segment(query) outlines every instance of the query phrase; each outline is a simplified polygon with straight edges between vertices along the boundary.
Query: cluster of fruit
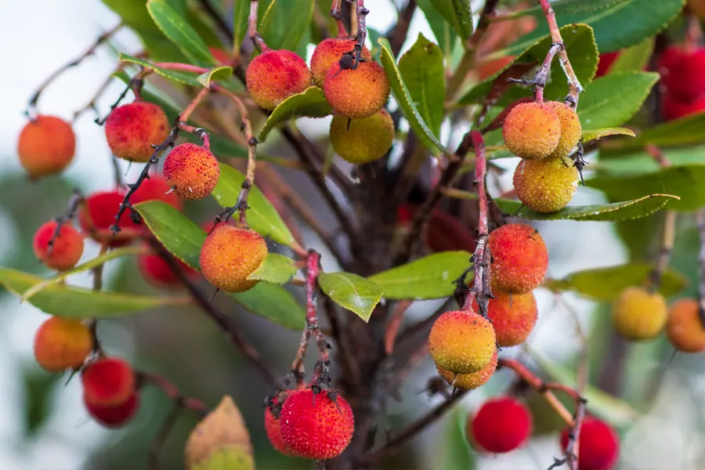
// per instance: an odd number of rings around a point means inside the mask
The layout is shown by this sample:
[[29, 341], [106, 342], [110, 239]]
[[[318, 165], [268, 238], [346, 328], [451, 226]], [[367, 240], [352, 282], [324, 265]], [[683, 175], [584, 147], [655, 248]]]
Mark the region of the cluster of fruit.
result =
[[661, 80], [664, 90], [661, 99], [662, 113], [665, 120], [672, 120], [705, 110], [705, 47], [687, 46], [668, 46], [661, 55], [658, 70], [661, 76]]
[[[470, 445], [482, 451], [496, 454], [510, 452], [520, 447], [530, 438], [533, 428], [533, 420], [529, 409], [521, 402], [511, 397], [497, 397], [484, 402], [474, 415], [467, 416], [466, 435]], [[608, 469], [614, 467], [619, 454], [619, 441], [616, 433], [607, 423], [588, 415], [582, 422], [579, 433], [579, 439], [578, 470]], [[564, 429], [560, 436], [560, 443], [564, 452], [568, 449], [569, 437], [569, 429]]]
[[581, 137], [582, 128], [576, 112], [563, 102], [542, 102], [519, 103], [509, 111], [504, 121], [502, 132], [505, 143], [509, 151], [522, 158], [514, 173], [513, 183], [518, 197], [524, 205], [533, 210], [546, 213], [554, 212], [563, 208], [570, 202], [577, 188], [579, 177], [579, 173], [572, 160], [568, 157], [578, 144]]
[[39, 365], [48, 372], [59, 373], [81, 370], [84, 403], [90, 415], [97, 421], [107, 427], [116, 427], [126, 424], [134, 415], [139, 405], [139, 396], [137, 392], [135, 373], [128, 363], [117, 357], [99, 357], [94, 354], [94, 337], [88, 326], [77, 320], [53, 317], [44, 322], [37, 331], [34, 342], [34, 355]]
[[490, 284], [495, 297], [490, 299], [486, 318], [477, 313], [478, 307], [477, 302], [472, 306], [475, 312], [457, 311], [444, 313], [434, 324], [429, 335], [429, 350], [440, 375], [450, 384], [459, 389], [474, 389], [486, 383], [496, 370], [498, 358], [497, 347], [509, 347], [521, 344], [528, 338], [537, 320], [537, 308], [533, 290], [542, 284], [548, 265], [548, 251], [540, 234], [532, 227], [522, 224], [507, 224], [490, 233], [488, 245], [492, 258]]
[[302, 92], [314, 85], [324, 90], [325, 97], [335, 114], [330, 127], [330, 140], [335, 152], [348, 162], [355, 164], [369, 163], [383, 157], [391, 148], [394, 137], [394, 127], [391, 116], [383, 108], [390, 96], [390, 84], [384, 69], [372, 59], [368, 49], [363, 47], [358, 61], [356, 40], [344, 38], [327, 38], [316, 47], [312, 56], [310, 69], [301, 57], [290, 51], [266, 49], [249, 64], [246, 75], [247, 89], [253, 100], [265, 110], [272, 110], [288, 97]]

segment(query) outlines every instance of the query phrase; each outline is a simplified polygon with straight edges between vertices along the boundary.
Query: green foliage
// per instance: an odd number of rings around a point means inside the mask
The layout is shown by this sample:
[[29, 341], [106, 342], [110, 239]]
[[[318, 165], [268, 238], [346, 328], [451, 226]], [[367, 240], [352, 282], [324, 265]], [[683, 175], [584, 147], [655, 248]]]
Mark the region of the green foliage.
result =
[[317, 87], [313, 86], [301, 93], [293, 95], [283, 101], [272, 111], [259, 134], [259, 140], [264, 141], [271, 130], [278, 125], [297, 117], [305, 117], [320, 118], [332, 114], [332, 109], [325, 98], [324, 91]]
[[418, 5], [424, 14], [432, 30], [445, 57], [450, 57], [452, 51], [457, 39], [457, 34], [452, 26], [434, 6], [432, 0], [417, 0]]
[[149, 68], [159, 75], [177, 82], [192, 86], [201, 87], [203, 86], [196, 75], [183, 72], [168, 70], [161, 68], [141, 59], [136, 58], [120, 52], [119, 61], [132, 63]]
[[314, 0], [271, 0], [260, 2], [258, 31], [266, 41], [268, 47], [272, 49], [285, 49], [300, 52], [301, 42], [313, 15]]
[[242, 293], [229, 293], [228, 295], [237, 301], [239, 304], [252, 313], [263, 317], [286, 328], [299, 331], [305, 327], [305, 311], [300, 303], [288, 290], [281, 286], [264, 282], [260, 282], [252, 288]]
[[631, 150], [644, 148], [648, 144], [664, 147], [682, 146], [698, 144], [703, 142], [703, 130], [705, 127], [705, 112], [701, 112], [696, 114], [685, 116], [679, 119], [651, 127], [640, 132], [636, 138], [632, 139], [623, 139], [612, 141], [604, 147], [609, 153], [613, 152], [620, 153]]
[[205, 87], [210, 87], [211, 82], [217, 81], [226, 80], [232, 77], [233, 70], [232, 67], [226, 66], [222, 66], [220, 67], [216, 67], [201, 75], [197, 77], [198, 82], [202, 84]]
[[172, 7], [167, 0], [148, 0], [147, 5], [147, 10], [157, 26], [182, 52], [191, 62], [197, 65], [208, 66], [214, 65], [217, 63], [208, 49], [208, 47], [195, 30], [191, 27], [183, 16], [184, 12], [179, 12]]
[[445, 19], [448, 23], [452, 25], [456, 33], [465, 41], [472, 37], [473, 29], [472, 13], [470, 4], [470, 0], [430, 0], [432, 5]]
[[343, 272], [337, 272], [335, 273], [324, 273], [318, 276], [318, 283], [322, 291], [332, 300], [343, 307], [353, 312], [365, 321], [368, 321], [375, 307], [381, 299], [383, 294], [381, 289], [377, 284], [355, 274]]
[[620, 52], [618, 56], [609, 68], [609, 74], [621, 72], [640, 71], [644, 70], [647, 66], [653, 52], [654, 46], [654, 39], [650, 37], [640, 43], [630, 47]]
[[598, 140], [605, 137], [617, 135], [624, 135], [634, 137], [635, 133], [631, 129], [619, 127], [608, 127], [610, 128], [590, 129], [583, 129], [581, 136], [581, 140], [584, 144], [590, 142], [594, 140]]
[[269, 283], [281, 285], [285, 284], [291, 280], [298, 270], [293, 259], [276, 253], [269, 253], [258, 269], [248, 276], [248, 280], [257, 280], [264, 281]]
[[247, 35], [248, 25], [248, 19], [251, 2], [246, 0], [235, 0], [233, 8], [233, 55], [239, 54], [241, 46]]

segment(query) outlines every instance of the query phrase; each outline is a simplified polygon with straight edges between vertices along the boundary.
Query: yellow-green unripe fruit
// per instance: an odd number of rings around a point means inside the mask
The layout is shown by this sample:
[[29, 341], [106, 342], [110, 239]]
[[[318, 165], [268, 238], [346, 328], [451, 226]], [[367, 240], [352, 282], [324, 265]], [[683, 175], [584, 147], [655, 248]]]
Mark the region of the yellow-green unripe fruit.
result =
[[572, 160], [566, 159], [544, 159], [542, 160], [522, 160], [516, 168], [513, 179], [514, 187], [521, 202], [529, 208], [535, 211], [545, 213], [555, 212], [567, 206], [577, 189], [579, 178], [578, 170], [573, 166]]
[[355, 164], [362, 164], [371, 162], [383, 157], [388, 152], [392, 145], [394, 137], [394, 125], [391, 117], [386, 110], [382, 109], [370, 117], [362, 119], [351, 119], [338, 115], [334, 116], [330, 128], [330, 140], [335, 152], [348, 162]]
[[555, 151], [561, 137], [561, 130], [560, 119], [551, 107], [544, 103], [531, 102], [518, 104], [509, 112], [504, 121], [502, 131], [505, 144], [510, 151], [521, 158], [533, 160], [546, 158]]
[[614, 305], [612, 315], [612, 321], [617, 333], [627, 339], [634, 340], [645, 340], [654, 338], [663, 330], [667, 322], [668, 312], [665, 300], [661, 294], [649, 292], [645, 289], [637, 287], [628, 287], [622, 291]]
[[555, 112], [559, 119], [561, 129], [560, 138], [556, 148], [547, 158], [558, 158], [567, 157], [576, 146], [580, 140], [582, 132], [581, 124], [576, 112], [563, 102], [552, 101], [544, 103]]
[[479, 371], [489, 364], [496, 350], [496, 338], [494, 329], [489, 321], [481, 315], [471, 311], [453, 311], [445, 313], [437, 319], [432, 328], [428, 339], [430, 355], [437, 366], [449, 372], [457, 374], [469, 374]]

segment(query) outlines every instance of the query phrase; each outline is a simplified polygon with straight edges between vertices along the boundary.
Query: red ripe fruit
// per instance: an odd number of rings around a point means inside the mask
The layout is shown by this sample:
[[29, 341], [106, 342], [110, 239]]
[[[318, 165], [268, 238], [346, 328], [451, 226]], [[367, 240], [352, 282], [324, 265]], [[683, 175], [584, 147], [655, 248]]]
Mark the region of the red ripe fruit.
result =
[[42, 368], [49, 372], [62, 372], [69, 369], [80, 367], [93, 349], [93, 337], [88, 327], [77, 320], [55, 317], [51, 317], [40, 326], [36, 333], [34, 340], [34, 355], [37, 362]]
[[124, 211], [119, 220], [119, 226], [121, 231], [116, 234], [114, 238], [110, 228], [115, 222], [115, 217], [124, 198], [124, 192], [117, 191], [99, 192], [88, 196], [78, 215], [80, 225], [83, 231], [96, 241], [105, 244], [110, 243], [111, 246], [119, 246], [127, 243], [139, 235], [140, 226], [132, 221], [129, 210]]
[[[165, 288], [181, 286], [182, 284], [179, 278], [171, 269], [167, 263], [161, 256], [153, 253], [139, 255], [137, 261], [139, 270], [144, 278], [151, 285], [158, 288]], [[189, 276], [194, 276], [198, 273], [193, 269], [178, 259], [175, 260], [179, 267]]]
[[[355, 47], [357, 42], [353, 39], [339, 38], [327, 38], [317, 45], [311, 58], [311, 70], [314, 82], [318, 87], [323, 88], [326, 75], [330, 68], [339, 62], [345, 53], [352, 52]], [[363, 47], [361, 56], [367, 60], [371, 60], [371, 54], [367, 47]]]
[[265, 408], [264, 419], [265, 431], [273, 447], [279, 452], [285, 455], [292, 456], [297, 456], [284, 441], [281, 432], [281, 410], [283, 405], [279, 405], [279, 397], [273, 397]]
[[150, 179], [145, 179], [131, 197], [131, 204], [137, 204], [143, 202], [155, 200], [159, 200], [168, 204], [178, 210], [183, 210], [183, 204], [181, 200], [168, 184], [165, 178], [159, 175], [150, 175]]
[[218, 181], [220, 173], [220, 167], [216, 158], [209, 150], [192, 143], [185, 143], [174, 148], [165, 159], [163, 172], [167, 185], [172, 188], [179, 197], [186, 200], [193, 200], [205, 198], [212, 192]]
[[139, 396], [134, 391], [125, 402], [114, 406], [99, 406], [91, 404], [87, 402], [84, 394], [84, 403], [89, 413], [97, 422], [106, 427], [111, 428], [115, 428], [126, 425], [134, 416], [139, 406]]
[[312, 389], [306, 389], [293, 392], [287, 398], [283, 405], [280, 419], [281, 425], [281, 434], [284, 441], [295, 453], [302, 457], [311, 459], [326, 460], [333, 458], [341, 454], [350, 443], [354, 430], [354, 418], [352, 410], [348, 402], [341, 396], [336, 394], [334, 402], [329, 396], [334, 392], [329, 391], [314, 395]]
[[675, 46], [671, 46], [666, 48], [661, 56], [658, 70], [661, 75], [662, 84], [666, 87], [668, 93], [677, 97], [682, 101], [688, 101], [699, 98], [705, 93], [705, 48], [699, 48], [692, 51], [686, 51], [683, 47]]
[[685, 100], [681, 99], [677, 96], [666, 93], [662, 95], [661, 106], [661, 110], [664, 120], [668, 121], [705, 111], [705, 95], [697, 99], [691, 100]]
[[101, 407], [114, 407], [125, 403], [135, 391], [135, 378], [134, 371], [128, 363], [121, 359], [113, 357], [101, 358], [85, 367], [82, 372], [81, 378], [84, 390], [84, 400], [86, 404]]
[[[619, 453], [619, 440], [617, 435], [611, 427], [602, 421], [591, 417], [586, 417], [583, 421], [580, 429], [578, 467], [579, 470], [608, 470], [614, 467], [618, 459]], [[566, 429], [561, 433], [560, 440], [561, 447], [565, 451], [569, 441], [568, 430]]]
[[529, 292], [541, 285], [548, 267], [548, 253], [545, 243], [537, 230], [530, 226], [522, 224], [508, 224], [497, 229], [490, 233], [488, 244], [492, 256], [491, 273], [491, 288], [494, 293], [504, 293], [521, 294]]
[[[523, 294], [512, 294], [496, 293], [494, 298], [489, 300], [488, 311], [488, 317], [494, 327], [498, 344], [502, 347], [510, 347], [524, 343], [532, 331], [536, 323], [538, 312], [535, 298], [533, 292]], [[480, 311], [477, 302], [473, 300], [473, 310]]]
[[522, 403], [511, 397], [500, 397], [486, 401], [477, 412], [467, 423], [467, 437], [471, 436], [476, 444], [485, 451], [493, 453], [502, 453], [509, 452], [518, 448], [528, 440], [532, 432], [533, 424], [530, 412]]
[[[83, 236], [71, 225], [63, 224], [60, 229], [58, 235], [55, 239], [54, 236], [58, 224], [54, 221], [50, 221], [41, 226], [35, 234], [33, 242], [33, 249], [36, 257], [44, 263], [47, 267], [60, 271], [64, 271], [73, 268], [78, 262], [82, 255], [84, 247]], [[54, 238], [53, 246], [50, 249], [49, 242]]]
[[302, 92], [312, 85], [312, 75], [304, 60], [296, 54], [287, 50], [267, 50], [253, 60], [248, 67], [246, 73], [246, 85], [252, 99], [261, 107], [267, 110], [272, 110], [288, 97]]
[[25, 125], [20, 134], [18, 142], [18, 152], [20, 163], [32, 179], [58, 173], [65, 169], [71, 162], [75, 154], [75, 135], [69, 123], [57, 117], [40, 115]]
[[140, 101], [135, 102], [121, 106], [113, 110], [105, 122], [105, 132], [109, 147], [115, 156], [130, 161], [143, 163], [148, 161], [155, 151], [152, 145], [160, 145], [167, 139], [170, 129], [168, 119], [163, 110], [156, 104]]

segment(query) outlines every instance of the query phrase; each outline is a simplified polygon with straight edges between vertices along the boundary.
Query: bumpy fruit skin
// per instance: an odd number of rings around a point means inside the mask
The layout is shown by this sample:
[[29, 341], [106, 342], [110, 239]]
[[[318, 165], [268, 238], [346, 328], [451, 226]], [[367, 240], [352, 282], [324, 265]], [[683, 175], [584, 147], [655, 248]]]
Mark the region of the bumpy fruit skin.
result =
[[255, 286], [258, 282], [246, 279], [257, 269], [268, 254], [266, 243], [262, 237], [256, 232], [227, 225], [219, 225], [208, 236], [202, 247], [200, 258], [201, 270], [206, 280], [216, 287], [226, 292], [243, 292]]
[[467, 424], [467, 436], [472, 436], [474, 443], [487, 452], [496, 453], [505, 453], [517, 449], [529, 439], [533, 426], [531, 414], [524, 404], [511, 397], [498, 397], [485, 402], [473, 417], [469, 418]]
[[102, 425], [108, 428], [117, 428], [126, 425], [134, 416], [139, 406], [139, 395], [133, 392], [124, 403], [113, 406], [99, 406], [91, 404], [85, 401], [84, 395], [84, 403], [90, 415], [98, 422]]
[[489, 364], [496, 350], [496, 337], [493, 327], [487, 319], [473, 312], [453, 311], [442, 314], [436, 321], [429, 334], [429, 348], [430, 354], [436, 365], [450, 372], [458, 374], [470, 374], [480, 370]]
[[217, 160], [211, 152], [193, 143], [185, 143], [174, 148], [165, 159], [163, 173], [169, 187], [174, 188], [174, 192], [183, 199], [188, 200], [202, 199], [209, 195], [217, 184], [220, 173], [220, 167]]
[[576, 112], [563, 102], [551, 101], [544, 103], [555, 112], [559, 119], [561, 131], [559, 140], [556, 149], [546, 158], [560, 158], [567, 157], [576, 146], [580, 140], [582, 132], [582, 127]]
[[511, 152], [524, 159], [542, 159], [552, 154], [556, 149], [561, 137], [561, 127], [559, 118], [551, 107], [544, 103], [530, 102], [532, 103], [522, 103], [514, 107], [505, 118], [502, 130], [503, 137], [506, 145]]
[[483, 368], [476, 372], [468, 374], [456, 374], [446, 370], [436, 364], [436, 368], [439, 374], [444, 378], [447, 383], [452, 385], [456, 388], [466, 390], [470, 390], [478, 388], [488, 382], [489, 380], [495, 372], [497, 367], [498, 355], [496, 350], [489, 363]]
[[658, 70], [661, 75], [661, 81], [667, 90], [668, 94], [673, 95], [683, 101], [689, 101], [701, 97], [705, 92], [705, 48], [698, 48], [693, 51], [686, 51], [682, 46], [670, 46], [665, 49], [661, 56]]
[[537, 230], [530, 226], [523, 224], [508, 224], [491, 232], [489, 237], [488, 244], [492, 258], [491, 273], [491, 288], [495, 295], [502, 293], [510, 294], [525, 294], [541, 285], [548, 267], [548, 251], [544, 242]]
[[359, 63], [357, 69], [341, 69], [339, 64], [334, 64], [328, 71], [324, 84], [324, 93], [335, 114], [355, 119], [363, 119], [374, 115], [385, 105], [389, 97], [391, 88], [385, 70], [375, 62], [370, 61]]
[[52, 317], [43, 323], [37, 331], [34, 340], [34, 355], [37, 362], [42, 368], [49, 372], [62, 372], [69, 369], [80, 367], [93, 349], [93, 339], [89, 329], [79, 321], [57, 317]]
[[370, 117], [362, 119], [351, 119], [338, 115], [333, 117], [330, 128], [330, 140], [335, 152], [348, 162], [355, 164], [363, 164], [378, 160], [388, 152], [392, 145], [394, 137], [394, 125], [391, 117], [386, 110], [380, 109], [377, 113]]
[[272, 110], [288, 97], [302, 92], [312, 85], [312, 75], [304, 60], [293, 52], [285, 50], [269, 50], [255, 58], [248, 67], [246, 73], [246, 83], [247, 89], [254, 101], [261, 107], [267, 110]]
[[82, 372], [81, 378], [84, 391], [84, 400], [86, 404], [99, 407], [114, 407], [125, 403], [135, 391], [135, 378], [134, 371], [128, 363], [121, 359], [113, 357], [101, 358], [85, 367]]
[[690, 115], [705, 111], [705, 95], [699, 98], [691, 100], [685, 100], [673, 95], [667, 93], [663, 93], [661, 101], [661, 110], [664, 120], [669, 121]]
[[[605, 423], [588, 415], [583, 421], [581, 425], [580, 432], [578, 466], [578, 470], [608, 470], [614, 467], [617, 462], [619, 455], [619, 440], [617, 435], [613, 429]], [[564, 452], [569, 442], [568, 429], [564, 429], [560, 437], [560, 443]]]
[[127, 209], [120, 217], [119, 224], [121, 230], [114, 238], [110, 228], [115, 222], [115, 217], [124, 198], [124, 194], [121, 190], [95, 193], [87, 197], [85, 204], [79, 210], [78, 216], [80, 225], [85, 234], [97, 241], [115, 247], [129, 242], [139, 235], [141, 227], [133, 222]]
[[670, 308], [666, 329], [668, 339], [675, 349], [681, 352], [694, 353], [705, 351], [705, 329], [699, 316], [699, 306], [697, 300], [690, 298], [685, 298], [677, 301]]
[[354, 418], [352, 410], [348, 402], [341, 396], [337, 394], [335, 403], [325, 392], [315, 395], [310, 388], [293, 392], [288, 396], [283, 405], [280, 418], [282, 438], [292, 451], [302, 457], [311, 459], [326, 460], [333, 458], [341, 454], [350, 443], [354, 430]]
[[[498, 344], [502, 347], [516, 346], [525, 342], [536, 324], [538, 312], [534, 294], [530, 292], [523, 294], [508, 294], [499, 292], [494, 294], [495, 298], [489, 300], [488, 311], [488, 316], [495, 330]], [[478, 310], [477, 301], [473, 302], [473, 309]]]
[[545, 159], [540, 161], [532, 161], [524, 160], [520, 162], [515, 171], [513, 178], [513, 184], [519, 198], [528, 208], [538, 212], [549, 213], [557, 211], [567, 206], [577, 189], [580, 174], [569, 159]]
[[169, 133], [170, 128], [167, 116], [158, 105], [142, 101], [135, 102], [121, 106], [112, 111], [105, 123], [105, 132], [109, 147], [116, 157], [135, 162], [147, 162], [154, 152], [152, 145], [159, 145], [165, 141]]
[[651, 339], [658, 335], [665, 327], [668, 315], [666, 301], [660, 293], [650, 293], [645, 289], [637, 287], [628, 287], [621, 292], [614, 305], [612, 315], [612, 321], [617, 333], [627, 339], [634, 340], [644, 340]]
[[[164, 259], [158, 254], [149, 253], [139, 255], [137, 261], [140, 272], [144, 278], [152, 286], [158, 288], [172, 288], [182, 286], [182, 283], [178, 276], [174, 273]], [[198, 273], [177, 258], [175, 261], [182, 271], [191, 277], [195, 277]]]
[[64, 271], [73, 268], [78, 262], [83, 254], [84, 244], [83, 238], [79, 232], [71, 225], [63, 224], [60, 229], [59, 236], [57, 236], [50, 251], [49, 247], [49, 243], [52, 239], [57, 227], [57, 222], [51, 221], [41, 226], [36, 233], [33, 240], [33, 248], [35, 256], [44, 263], [47, 267], [60, 271]]
[[183, 204], [181, 200], [168, 183], [165, 178], [159, 175], [151, 175], [149, 179], [145, 179], [131, 197], [131, 203], [136, 204], [149, 201], [158, 200], [166, 203], [178, 210], [183, 210]]
[[40, 115], [25, 125], [20, 134], [18, 142], [18, 152], [20, 163], [32, 179], [58, 173], [65, 169], [70, 163], [74, 157], [76, 144], [75, 135], [69, 123], [57, 117]]
[[283, 454], [289, 456], [296, 456], [296, 454], [283, 439], [281, 431], [281, 411], [283, 404], [279, 406], [279, 399], [276, 397], [271, 400], [271, 406], [280, 415], [275, 417], [275, 413], [271, 410], [269, 405], [265, 407], [264, 418], [265, 431], [274, 449]]
[[[311, 70], [314, 82], [318, 87], [323, 88], [326, 76], [331, 67], [338, 64], [344, 53], [353, 51], [356, 44], [356, 40], [341, 38], [327, 38], [317, 45], [311, 58]], [[368, 47], [363, 47], [362, 53], [362, 57], [367, 60], [372, 60]]]

